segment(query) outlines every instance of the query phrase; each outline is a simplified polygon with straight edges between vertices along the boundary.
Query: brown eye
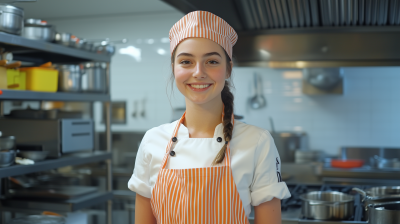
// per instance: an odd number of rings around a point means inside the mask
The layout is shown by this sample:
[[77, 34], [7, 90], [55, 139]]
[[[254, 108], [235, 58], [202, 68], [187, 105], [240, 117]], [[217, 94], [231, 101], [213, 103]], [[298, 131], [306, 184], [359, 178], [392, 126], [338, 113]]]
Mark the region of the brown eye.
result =
[[210, 64], [219, 64], [219, 62], [214, 60], [211, 60], [207, 62]]
[[184, 60], [183, 60], [179, 63], [182, 64], [190, 64], [190, 61]]

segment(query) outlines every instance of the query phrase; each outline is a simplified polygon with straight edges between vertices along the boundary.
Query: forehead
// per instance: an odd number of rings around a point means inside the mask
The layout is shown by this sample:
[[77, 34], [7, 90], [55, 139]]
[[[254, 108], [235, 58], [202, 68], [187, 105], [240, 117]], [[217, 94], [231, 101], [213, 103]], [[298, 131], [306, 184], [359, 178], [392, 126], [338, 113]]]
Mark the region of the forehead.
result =
[[177, 55], [182, 52], [189, 53], [195, 55], [202, 55], [211, 52], [217, 52], [221, 54], [221, 56], [224, 55], [224, 51], [222, 47], [220, 45], [213, 41], [205, 38], [188, 38], [183, 41], [177, 46], [176, 51], [176, 55]]

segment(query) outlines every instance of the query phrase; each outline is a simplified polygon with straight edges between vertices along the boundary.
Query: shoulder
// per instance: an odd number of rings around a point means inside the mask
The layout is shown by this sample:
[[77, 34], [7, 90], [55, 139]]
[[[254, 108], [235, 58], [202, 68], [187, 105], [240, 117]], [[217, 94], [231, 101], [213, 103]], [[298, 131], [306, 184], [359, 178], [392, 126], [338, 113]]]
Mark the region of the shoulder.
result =
[[239, 121], [235, 121], [235, 123], [233, 133], [233, 139], [238, 138], [242, 140], [249, 141], [256, 143], [268, 141], [272, 140], [271, 134], [266, 130], [257, 126], [244, 123]]

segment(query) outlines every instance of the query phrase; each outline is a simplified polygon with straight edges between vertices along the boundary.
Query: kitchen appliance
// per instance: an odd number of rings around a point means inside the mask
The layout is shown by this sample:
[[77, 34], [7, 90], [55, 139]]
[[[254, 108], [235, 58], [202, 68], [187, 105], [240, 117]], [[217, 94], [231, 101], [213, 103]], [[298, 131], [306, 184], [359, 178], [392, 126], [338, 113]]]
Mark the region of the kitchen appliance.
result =
[[24, 10], [21, 8], [17, 7], [7, 4], [0, 4], [0, 31], [18, 35], [22, 34], [21, 33], [23, 28], [23, 24]]
[[6, 167], [14, 164], [16, 155], [17, 152], [14, 150], [0, 150], [0, 167]]
[[106, 79], [107, 67], [105, 63], [97, 62], [92, 62], [84, 64], [84, 71], [81, 77], [81, 81], [82, 91], [87, 92], [96, 92], [103, 93], [107, 92], [107, 84]]
[[22, 36], [29, 39], [37, 40], [41, 40], [45, 41], [50, 42], [54, 41], [56, 32], [54, 26], [47, 24], [47, 22], [39, 19], [34, 19], [30, 18], [25, 20], [25, 23]]
[[353, 215], [354, 211], [354, 197], [351, 195], [335, 191], [315, 191], [307, 193], [301, 195], [300, 198], [303, 201], [302, 206], [302, 214], [307, 218], [321, 220], [345, 220], [349, 218]]
[[59, 72], [58, 85], [58, 91], [67, 92], [77, 92], [81, 90], [81, 70], [79, 65], [58, 65], [57, 68]]
[[80, 119], [54, 119], [50, 120], [28, 119], [0, 119], [0, 127], [2, 128], [3, 134], [17, 136], [16, 142], [17, 146], [22, 145], [37, 146], [37, 151], [49, 151], [49, 157], [59, 157], [64, 154], [68, 153], [93, 150], [94, 146], [94, 126], [92, 120]]
[[396, 201], [398, 202], [392, 202], [377, 204], [372, 204], [368, 205], [368, 216], [369, 218], [368, 223], [371, 224], [399, 224], [400, 222], [400, 201]]

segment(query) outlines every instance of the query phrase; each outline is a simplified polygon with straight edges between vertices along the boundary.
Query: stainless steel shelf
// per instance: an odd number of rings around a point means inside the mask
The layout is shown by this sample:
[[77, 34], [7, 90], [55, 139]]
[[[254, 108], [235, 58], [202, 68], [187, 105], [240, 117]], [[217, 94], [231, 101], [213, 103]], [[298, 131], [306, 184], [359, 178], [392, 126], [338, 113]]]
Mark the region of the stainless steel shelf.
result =
[[79, 49], [68, 47], [58, 44], [35, 40], [28, 39], [23, 37], [2, 32], [0, 32], [0, 47], [3, 47], [7, 51], [13, 52], [14, 58], [17, 60], [28, 61], [32, 61], [38, 63], [42, 63], [47, 61], [51, 61], [55, 63], [67, 63], [87, 61], [93, 61], [110, 62], [112, 56], [104, 54], [99, 54]]
[[86, 93], [75, 93], [57, 92], [53, 93], [49, 92], [24, 91], [17, 90], [1, 90], [0, 96], [0, 100], [14, 100], [35, 101], [33, 100], [42, 101], [110, 101], [110, 95], [106, 94]]
[[97, 152], [79, 153], [73, 154], [61, 157], [61, 158], [42, 161], [36, 163], [32, 165], [13, 165], [8, 167], [0, 168], [0, 178], [2, 178], [32, 173], [53, 169], [66, 166], [71, 166], [102, 161], [112, 158], [112, 152], [105, 152], [95, 151]]
[[1, 201], [0, 211], [5, 211], [24, 212], [26, 211], [31, 212], [35, 210], [42, 212], [42, 211], [65, 212], [72, 212], [90, 207], [102, 203], [104, 203], [109, 200], [112, 200], [113, 196], [113, 192], [98, 192], [90, 194], [71, 199], [58, 201], [54, 200], [49, 200], [47, 201], [43, 199], [37, 200], [12, 199], [8, 199]]

